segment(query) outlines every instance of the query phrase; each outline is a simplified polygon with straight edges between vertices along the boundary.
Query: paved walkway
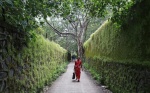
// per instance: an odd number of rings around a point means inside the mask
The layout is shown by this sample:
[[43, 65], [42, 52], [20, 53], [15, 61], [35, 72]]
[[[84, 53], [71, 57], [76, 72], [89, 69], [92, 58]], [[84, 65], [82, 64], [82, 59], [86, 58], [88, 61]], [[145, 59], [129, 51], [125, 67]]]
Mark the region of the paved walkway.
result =
[[101, 87], [93, 83], [95, 82], [83, 71], [81, 71], [81, 75], [80, 82], [76, 82], [75, 80], [72, 80], [72, 76], [74, 63], [72, 62], [70, 63], [69, 64], [66, 72], [61, 75], [63, 76], [61, 76], [54, 82], [53, 82], [52, 86], [47, 89], [48, 90], [43, 93], [104, 93]]

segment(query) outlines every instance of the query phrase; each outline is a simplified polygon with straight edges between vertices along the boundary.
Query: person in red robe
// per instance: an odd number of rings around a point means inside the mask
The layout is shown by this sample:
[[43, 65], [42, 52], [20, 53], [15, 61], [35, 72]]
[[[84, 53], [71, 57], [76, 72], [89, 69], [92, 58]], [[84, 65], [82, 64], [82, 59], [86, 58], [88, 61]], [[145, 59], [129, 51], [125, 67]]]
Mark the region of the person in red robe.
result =
[[75, 62], [74, 68], [76, 77], [76, 79], [79, 83], [80, 81], [80, 77], [81, 73], [82, 63], [80, 58], [79, 56]]

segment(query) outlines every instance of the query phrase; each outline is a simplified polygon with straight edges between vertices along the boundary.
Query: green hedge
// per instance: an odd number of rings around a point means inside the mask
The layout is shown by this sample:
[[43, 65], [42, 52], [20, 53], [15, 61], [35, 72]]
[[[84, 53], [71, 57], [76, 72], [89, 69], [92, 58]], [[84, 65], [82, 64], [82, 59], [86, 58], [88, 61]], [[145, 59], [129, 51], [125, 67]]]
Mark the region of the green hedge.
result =
[[94, 78], [98, 80], [101, 84], [107, 85], [112, 92], [117, 93], [148, 93], [150, 92], [149, 88], [150, 84], [149, 77], [150, 79], [150, 61], [148, 57], [143, 55], [149, 55], [149, 51], [150, 47], [147, 41], [147, 45], [146, 50], [148, 52], [143, 52], [142, 47], [143, 49], [143, 42], [146, 42], [142, 40], [143, 36], [142, 31], [138, 31], [140, 27], [139, 28], [139, 25], [137, 30], [129, 31], [122, 31], [119, 27], [118, 28], [116, 23], [112, 23], [111, 21], [106, 21], [96, 32], [92, 34], [90, 39], [84, 43], [85, 51], [86, 62], [85, 64], [86, 68], [90, 71]]
[[150, 75], [150, 71], [149, 67], [145, 67], [140, 65], [131, 65], [118, 62], [119, 63], [111, 61], [112, 62], [110, 62], [99, 59], [86, 59], [86, 62], [84, 63], [84, 67], [92, 74], [93, 78], [97, 80], [100, 84], [107, 86], [108, 86], [108, 90], [109, 89], [114, 93], [149, 93], [150, 91], [149, 87], [150, 85], [150, 79], [149, 81]]
[[[136, 63], [134, 64], [149, 65], [150, 67], [150, 60], [148, 55], [150, 55], [150, 46], [148, 43], [150, 41], [147, 41], [146, 47], [143, 46], [143, 43], [146, 43], [144, 40], [143, 42], [144, 37], [143, 30], [140, 30], [143, 28], [139, 25], [133, 26], [133, 29], [128, 31], [121, 30], [118, 26], [117, 23], [113, 23], [110, 21], [106, 21], [96, 32], [92, 34], [90, 38], [84, 44], [85, 49], [85, 53], [86, 57], [91, 58], [98, 58], [106, 60], [112, 60], [116, 62], [119, 62], [127, 64], [127, 63], [131, 64]], [[143, 52], [143, 50], [147, 51], [148, 52]], [[149, 39], [150, 39], [150, 37], [146, 37]]]
[[[67, 64], [67, 51], [64, 49], [59, 45], [54, 42], [50, 41], [42, 36], [34, 33], [33, 34], [31, 30], [31, 33], [28, 33], [34, 36], [34, 38], [30, 38], [29, 43], [28, 41], [27, 45], [23, 45], [22, 44], [23, 48], [17, 50], [16, 47], [20, 45], [15, 43], [18, 41], [17, 40], [16, 38], [20, 37], [21, 38], [22, 37], [16, 34], [18, 33], [8, 34], [8, 33], [6, 34], [10, 37], [7, 37], [7, 41], [4, 41], [5, 46], [2, 50], [2, 57], [0, 54], [0, 58], [1, 56], [2, 60], [0, 60], [0, 75], [1, 73], [2, 77], [0, 77], [0, 92], [9, 93], [38, 93], [42, 90], [44, 86], [49, 84], [55, 79], [59, 76], [62, 71], [65, 71], [65, 68]], [[7, 76], [5, 76], [5, 71], [7, 74]], [[14, 46], [14, 42], [15, 44], [17, 46]], [[2, 61], [3, 59], [4, 61], [4, 62]]]
[[[132, 17], [128, 16], [125, 23], [120, 26], [119, 24], [111, 21], [107, 21], [94, 33], [91, 36], [84, 44], [86, 61], [85, 65], [88, 70], [92, 73], [93, 77], [103, 84], [108, 85], [109, 89], [111, 89], [112, 92], [117, 93], [149, 93], [150, 91], [149, 87], [150, 85], [150, 79], [149, 81], [150, 75], [150, 28], [149, 23], [150, 25], [150, 13], [149, 11], [145, 12], [148, 14], [146, 15], [144, 11], [145, 11], [149, 8], [149, 4], [150, 4], [148, 0], [143, 0], [142, 2], [132, 6], [131, 9]], [[134, 9], [135, 13], [133, 13]]]

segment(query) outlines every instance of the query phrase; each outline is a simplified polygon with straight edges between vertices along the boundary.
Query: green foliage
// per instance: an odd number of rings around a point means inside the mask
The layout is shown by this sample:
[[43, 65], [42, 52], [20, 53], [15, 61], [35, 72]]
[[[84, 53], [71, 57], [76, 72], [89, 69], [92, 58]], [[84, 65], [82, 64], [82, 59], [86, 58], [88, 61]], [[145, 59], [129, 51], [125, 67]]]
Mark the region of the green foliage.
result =
[[9, 77], [8, 80], [9, 80], [8, 85], [8, 86], [12, 88], [8, 91], [10, 91], [13, 93], [19, 92], [20, 93], [28, 92], [32, 93], [36, 93], [42, 90], [42, 89], [45, 85], [49, 84], [58, 77], [61, 73], [65, 71], [67, 56], [67, 51], [54, 42], [48, 40], [43, 37], [43, 36], [36, 34], [33, 32], [29, 32], [32, 34], [34, 33], [35, 37], [33, 39], [32, 37], [29, 43], [28, 41], [28, 47], [25, 47], [21, 50], [23, 51], [17, 51], [12, 45], [12, 48], [9, 48], [8, 46], [9, 56], [12, 56], [12, 60], [13, 60], [17, 63], [9, 64], [9, 68], [14, 69], [16, 72], [13, 77]]
[[[126, 25], [130, 22], [136, 23], [134, 22], [137, 21], [138, 21], [137, 18], [140, 20], [141, 19], [144, 17], [145, 18], [149, 12], [148, 11], [149, 7], [148, 6], [150, 5], [150, 1], [148, 0], [127, 0], [129, 1], [123, 0], [123, 2], [118, 2], [119, 6], [121, 7], [117, 7], [118, 5], [113, 4], [112, 6], [116, 7], [115, 11], [114, 9], [113, 11], [114, 13], [112, 14], [114, 14], [112, 18], [112, 21], [116, 22], [121, 25]], [[148, 12], [148, 13], [143, 12], [146, 11]], [[121, 5], [122, 4], [124, 5]], [[146, 6], [148, 7], [145, 7]], [[144, 8], [141, 8], [142, 7]]]
[[[35, 19], [35, 18], [39, 19], [39, 20], [43, 18], [46, 19], [48, 15], [49, 16], [53, 16], [51, 15], [57, 16], [57, 15], [61, 16], [65, 18], [70, 15], [71, 15], [73, 20], [74, 16], [74, 13], [78, 11], [79, 10], [84, 10], [81, 12], [86, 12], [92, 17], [98, 16], [100, 17], [104, 16], [107, 12], [107, 11], [106, 7], [110, 7], [114, 13], [115, 18], [116, 20], [118, 16], [120, 19], [120, 13], [124, 14], [125, 16], [128, 12], [129, 11], [123, 13], [122, 11], [124, 11], [131, 7], [134, 3], [138, 3], [140, 1], [126, 0], [99, 0], [101, 1], [93, 0], [87, 0], [89, 1], [81, 0], [75, 0], [77, 1], [71, 0], [60, 1], [58, 0], [52, 0], [54, 1], [44, 0], [45, 1], [39, 0], [33, 1], [25, 0], [19, 1], [21, 0], [4, 0], [0, 1], [0, 18], [5, 20], [8, 23], [16, 27], [23, 29], [30, 29], [30, 30], [37, 27], [37, 22]], [[43, 21], [41, 21], [40, 24], [43, 24]], [[143, 0], [139, 0], [141, 1]]]
[[[98, 80], [100, 84], [108, 86], [108, 89], [115, 93], [136, 93], [134, 92], [143, 93], [148, 93], [150, 91], [149, 88], [150, 83], [148, 82], [147, 81], [150, 76], [149, 71], [150, 73], [150, 71], [149, 67], [145, 67], [140, 65], [127, 65], [117, 62], [112, 62], [105, 61], [98, 59], [87, 59], [85, 64], [84, 64], [87, 70], [88, 70], [92, 73], [93, 77], [98, 77], [97, 81]], [[99, 69], [96, 69], [97, 68]]]
[[42, 28], [38, 27], [36, 30], [36, 33], [42, 35], [46, 34], [45, 33], [45, 32]]
[[[93, 58], [95, 58], [104, 59], [108, 61], [109, 60], [117, 62], [130, 63], [134, 63], [138, 64], [147, 65], [146, 61], [147, 62], [149, 63], [149, 58], [146, 56], [143, 55], [148, 55], [148, 52], [142, 52], [144, 51], [142, 50], [148, 51], [149, 49], [147, 46], [146, 50], [144, 49], [146, 48], [142, 48], [143, 46], [142, 42], [145, 37], [145, 35], [142, 35], [142, 32], [143, 30], [140, 25], [141, 24], [132, 26], [132, 29], [129, 29], [129, 31], [125, 31], [120, 29], [116, 23], [108, 22], [108, 21], [104, 23], [96, 32], [92, 34], [90, 39], [86, 41], [84, 45], [85, 47], [85, 53], [86, 57]], [[145, 43], [147, 42], [145, 41], [144, 41]]]
[[[36, 28], [38, 23], [37, 22], [35, 19], [35, 18], [39, 19], [44, 18], [44, 19], [48, 16], [52, 16], [50, 15], [55, 14], [54, 11], [60, 11], [58, 6], [61, 6], [66, 9], [63, 10], [67, 10], [68, 7], [67, 2], [71, 1], [70, 0], [66, 0], [62, 2], [60, 2], [57, 0], [50, 1], [48, 0], [43, 0], [45, 1], [39, 0], [34, 1], [32, 0], [3, 0], [1, 1], [0, 2], [0, 19], [5, 21], [10, 24], [21, 29], [31, 30], [32, 29]], [[67, 11], [65, 11], [64, 14], [67, 14]], [[44, 21], [41, 21], [41, 25], [42, 23]], [[66, 5], [63, 5], [64, 4]]]
[[85, 37], [85, 41], [89, 38], [91, 37], [89, 36], [97, 30], [98, 27], [99, 29], [99, 27], [103, 22], [104, 21], [107, 19], [103, 18], [93, 18], [90, 22], [87, 28], [87, 29]]
[[43, 36], [51, 41], [56, 41], [57, 38], [59, 38], [57, 34], [56, 36], [56, 33], [50, 29], [51, 28], [47, 25], [45, 25], [41, 28], [45, 31], [43, 35]]
[[[150, 60], [149, 58], [150, 54], [149, 49], [150, 51], [150, 44], [148, 43], [150, 39], [150, 28], [148, 25], [150, 24], [149, 19], [150, 21], [150, 17], [148, 9], [150, 8], [149, 1], [150, 0], [142, 0], [138, 1], [134, 1], [133, 5], [126, 6], [129, 7], [124, 9], [126, 10], [122, 10], [121, 16], [117, 18], [118, 14], [116, 14], [116, 15], [117, 19], [111, 21], [107, 21], [94, 33], [91, 36], [84, 44], [85, 50], [85, 54], [87, 61], [87, 63], [90, 67], [86, 69], [90, 69], [95, 70], [90, 72], [99, 74], [101, 83], [104, 84], [108, 85], [111, 90], [116, 93], [136, 93], [134, 92], [143, 93], [147, 93], [150, 91], [149, 88], [150, 83], [146, 81], [148, 81], [150, 69], [149, 70], [150, 64]], [[125, 15], [126, 11], [129, 11]], [[146, 13], [143, 11], [147, 11]], [[118, 1], [120, 0], [115, 0]]]

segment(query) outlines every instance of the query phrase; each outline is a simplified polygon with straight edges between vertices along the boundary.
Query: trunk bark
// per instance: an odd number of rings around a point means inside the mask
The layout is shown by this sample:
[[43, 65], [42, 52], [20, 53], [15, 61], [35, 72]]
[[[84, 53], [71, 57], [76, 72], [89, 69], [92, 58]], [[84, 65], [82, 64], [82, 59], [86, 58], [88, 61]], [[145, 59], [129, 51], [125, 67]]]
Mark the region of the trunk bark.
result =
[[83, 55], [83, 51], [84, 53], [83, 48], [83, 43], [85, 38], [84, 38], [86, 30], [87, 32], [87, 27], [89, 22], [90, 21], [86, 19], [84, 23], [80, 26], [80, 34], [78, 36], [78, 40], [77, 38], [78, 42], [77, 40], [78, 44], [78, 57], [79, 55], [82, 59]]
[[78, 49], [78, 56], [82, 58], [83, 56], [83, 44], [80, 40], [79, 38], [77, 42], [79, 43], [77, 43]]

